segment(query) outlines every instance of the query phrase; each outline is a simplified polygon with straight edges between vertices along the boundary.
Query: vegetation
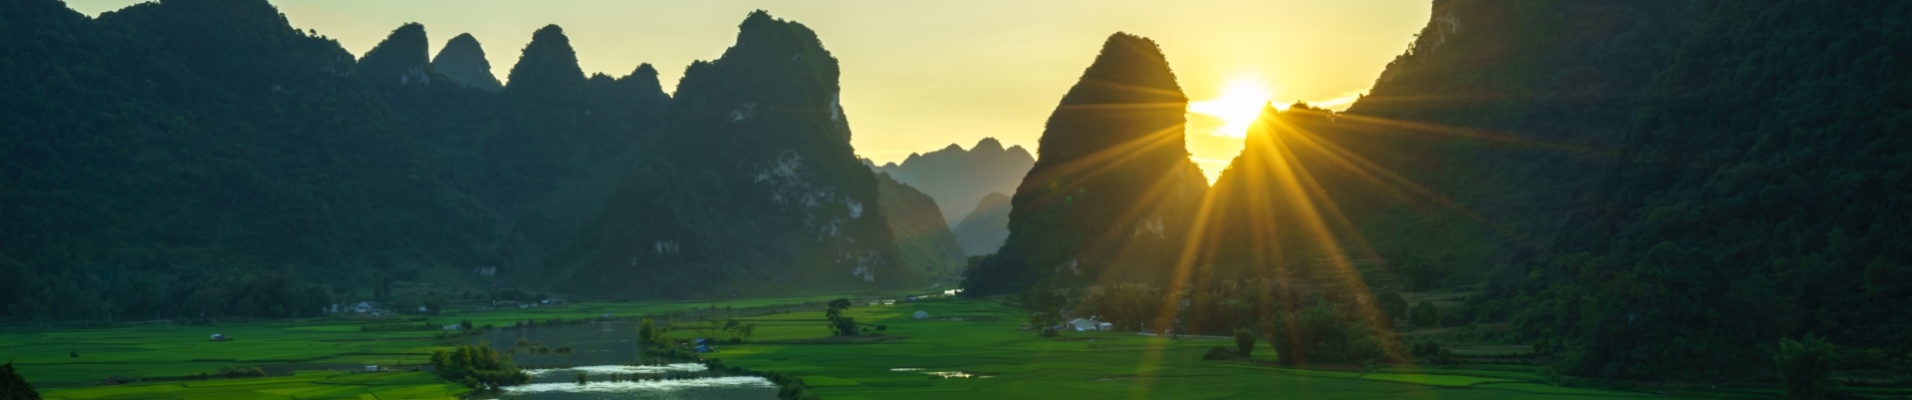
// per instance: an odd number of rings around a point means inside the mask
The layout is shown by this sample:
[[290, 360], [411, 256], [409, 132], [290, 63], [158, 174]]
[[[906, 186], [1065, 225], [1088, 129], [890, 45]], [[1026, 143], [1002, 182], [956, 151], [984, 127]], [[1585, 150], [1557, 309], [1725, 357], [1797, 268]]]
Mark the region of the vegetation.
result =
[[845, 311], [849, 309], [852, 303], [847, 299], [838, 299], [830, 302], [826, 311], [826, 319], [830, 328], [832, 333], [836, 336], [856, 336], [860, 332], [860, 328], [853, 317], [848, 317], [844, 315]]
[[[487, 345], [462, 345], [449, 352], [437, 349], [431, 356], [430, 363], [436, 370], [439, 376], [452, 382], [462, 382], [465, 386], [473, 388], [495, 388], [526, 383], [530, 381], [530, 376], [521, 371], [507, 356], [503, 356]], [[579, 377], [581, 384], [583, 377]]]
[[[1037, 285], [1081, 286], [1087, 283], [1166, 282], [1163, 266], [1174, 265], [1207, 181], [1188, 158], [1183, 139], [1186, 97], [1154, 41], [1122, 32], [1109, 37], [1098, 55], [1052, 113], [1040, 140], [1040, 157], [1014, 193], [1009, 223], [1009, 235], [1001, 249], [968, 271], [962, 287], [972, 296], [1022, 293]], [[1126, 155], [1120, 158], [1099, 156], [1112, 152]]]
[[5, 364], [0, 364], [0, 400], [39, 400], [42, 396], [14, 369], [13, 362], [9, 361]]
[[[294, 28], [265, 0], [144, 3], [89, 19], [54, 0], [24, 0], [0, 19], [0, 83], [16, 101], [0, 107], [0, 118], [13, 122], [0, 136], [0, 156], [14, 173], [0, 177], [1, 230], [17, 233], [0, 245], [0, 273], [16, 278], [0, 285], [0, 316], [32, 321], [275, 318], [317, 316], [334, 304], [399, 296], [442, 313], [429, 298], [390, 291], [390, 283], [427, 281], [451, 287], [483, 288], [490, 279], [601, 297], [706, 297], [772, 272], [754, 267], [788, 262], [819, 267], [801, 274], [816, 288], [920, 284], [888, 235], [873, 174], [854, 159], [842, 112], [831, 112], [836, 86], [835, 63], [812, 35], [803, 43], [771, 39], [808, 29], [758, 13], [745, 24], [733, 53], [689, 75], [679, 91], [683, 107], [662, 90], [655, 68], [640, 64], [627, 77], [585, 76], [562, 28], [539, 29], [510, 73], [511, 88], [496, 87], [476, 39], [461, 34], [431, 61], [426, 26], [404, 24], [360, 60], [330, 38]], [[739, 99], [762, 94], [765, 108], [792, 107], [816, 111], [788, 118], [769, 112], [734, 133], [744, 135], [773, 127], [788, 141], [756, 141], [750, 150], [730, 146], [739, 142], [706, 134], [679, 136], [711, 143], [699, 145], [661, 138], [666, 130], [715, 132]], [[801, 166], [784, 186], [766, 187], [750, 178], [787, 160]], [[803, 195], [831, 193], [830, 210], [789, 207]], [[928, 247], [954, 250], [953, 237], [917, 238]], [[781, 62], [797, 50], [813, 56], [800, 67]], [[836, 238], [840, 246], [811, 252], [820, 236]], [[740, 166], [751, 171], [719, 171], [716, 166]], [[752, 228], [736, 221], [777, 222]], [[739, 176], [722, 183], [703, 175]], [[792, 286], [762, 286], [758, 293]]]
[[1808, 336], [1802, 340], [1785, 339], [1780, 342], [1777, 353], [1774, 358], [1778, 374], [1783, 385], [1786, 398], [1798, 400], [1815, 400], [1824, 398], [1827, 392], [1835, 356], [1834, 346], [1817, 337]]

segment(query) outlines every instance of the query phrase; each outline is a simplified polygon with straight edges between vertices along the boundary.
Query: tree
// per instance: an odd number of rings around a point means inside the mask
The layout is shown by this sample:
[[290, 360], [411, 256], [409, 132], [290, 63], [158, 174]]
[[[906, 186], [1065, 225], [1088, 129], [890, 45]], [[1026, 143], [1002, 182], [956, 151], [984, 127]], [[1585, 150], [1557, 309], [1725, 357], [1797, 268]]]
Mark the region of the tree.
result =
[[1410, 310], [1409, 317], [1409, 322], [1417, 327], [1436, 327], [1439, 323], [1439, 313], [1437, 307], [1430, 301], [1423, 301]]
[[0, 400], [35, 400], [42, 399], [40, 395], [14, 368], [13, 363], [10, 361], [0, 367]]
[[1409, 304], [1399, 292], [1388, 292], [1377, 296], [1377, 301], [1390, 322], [1407, 319], [1409, 315]]
[[1234, 334], [1234, 338], [1237, 348], [1238, 355], [1243, 358], [1247, 358], [1251, 356], [1256, 341], [1256, 337], [1252, 331], [1245, 329], [1237, 329]]
[[656, 344], [656, 342], [660, 337], [654, 323], [651, 319], [646, 318], [641, 321], [638, 329], [639, 343], [641, 346], [648, 347]]
[[1779, 348], [1774, 360], [1784, 387], [1786, 398], [1797, 400], [1816, 400], [1824, 398], [1827, 390], [1835, 349], [1833, 345], [1816, 336], [1809, 335], [1802, 340], [1783, 339], [1780, 343]]
[[859, 328], [853, 317], [840, 317], [832, 321], [831, 327], [835, 335], [840, 336], [856, 336], [859, 332]]
[[834, 335], [839, 336], [855, 336], [859, 332], [858, 327], [853, 318], [843, 316], [844, 311], [848, 309], [851, 304], [849, 300], [840, 298], [830, 302], [826, 311], [826, 318]]

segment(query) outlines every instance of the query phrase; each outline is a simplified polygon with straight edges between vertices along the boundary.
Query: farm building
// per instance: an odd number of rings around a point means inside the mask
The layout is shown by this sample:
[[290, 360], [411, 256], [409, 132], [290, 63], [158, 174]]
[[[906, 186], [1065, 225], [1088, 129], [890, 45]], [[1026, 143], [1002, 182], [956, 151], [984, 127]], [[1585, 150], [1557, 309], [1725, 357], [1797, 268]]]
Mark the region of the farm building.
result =
[[913, 319], [929, 319], [929, 313], [920, 310], [913, 313]]
[[1091, 318], [1077, 318], [1067, 322], [1067, 327], [1079, 331], [1109, 331], [1114, 329], [1111, 323], [1099, 321]]

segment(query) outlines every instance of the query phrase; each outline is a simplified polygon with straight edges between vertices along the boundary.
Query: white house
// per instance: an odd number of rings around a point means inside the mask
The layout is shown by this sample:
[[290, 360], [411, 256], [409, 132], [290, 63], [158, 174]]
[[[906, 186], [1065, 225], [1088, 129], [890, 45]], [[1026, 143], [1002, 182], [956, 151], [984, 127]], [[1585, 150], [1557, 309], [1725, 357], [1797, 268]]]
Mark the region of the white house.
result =
[[370, 301], [362, 301], [352, 307], [352, 311], [356, 313], [369, 313], [379, 308], [379, 306], [376, 302]]
[[929, 313], [920, 310], [914, 312], [913, 317], [915, 319], [929, 319]]
[[893, 299], [887, 299], [882, 301], [884, 306], [885, 305], [894, 305], [897, 301]]
[[1099, 321], [1093, 319], [1077, 318], [1067, 322], [1066, 326], [1077, 331], [1112, 331], [1114, 326], [1110, 323]]

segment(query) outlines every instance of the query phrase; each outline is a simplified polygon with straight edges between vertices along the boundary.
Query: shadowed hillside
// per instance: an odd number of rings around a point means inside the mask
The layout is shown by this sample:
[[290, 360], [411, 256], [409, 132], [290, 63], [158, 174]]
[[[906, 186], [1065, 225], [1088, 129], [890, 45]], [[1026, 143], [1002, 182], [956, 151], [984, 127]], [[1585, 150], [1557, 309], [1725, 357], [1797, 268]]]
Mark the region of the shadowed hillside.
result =
[[1110, 36], [1097, 57], [1063, 99], [1049, 119], [1040, 142], [1040, 158], [1020, 184], [1012, 200], [1008, 237], [1002, 249], [969, 271], [964, 286], [972, 294], [1015, 293], [1036, 284], [1156, 280], [1173, 264], [1207, 182], [1188, 158], [1183, 139], [1187, 101], [1155, 42], [1123, 32]]

